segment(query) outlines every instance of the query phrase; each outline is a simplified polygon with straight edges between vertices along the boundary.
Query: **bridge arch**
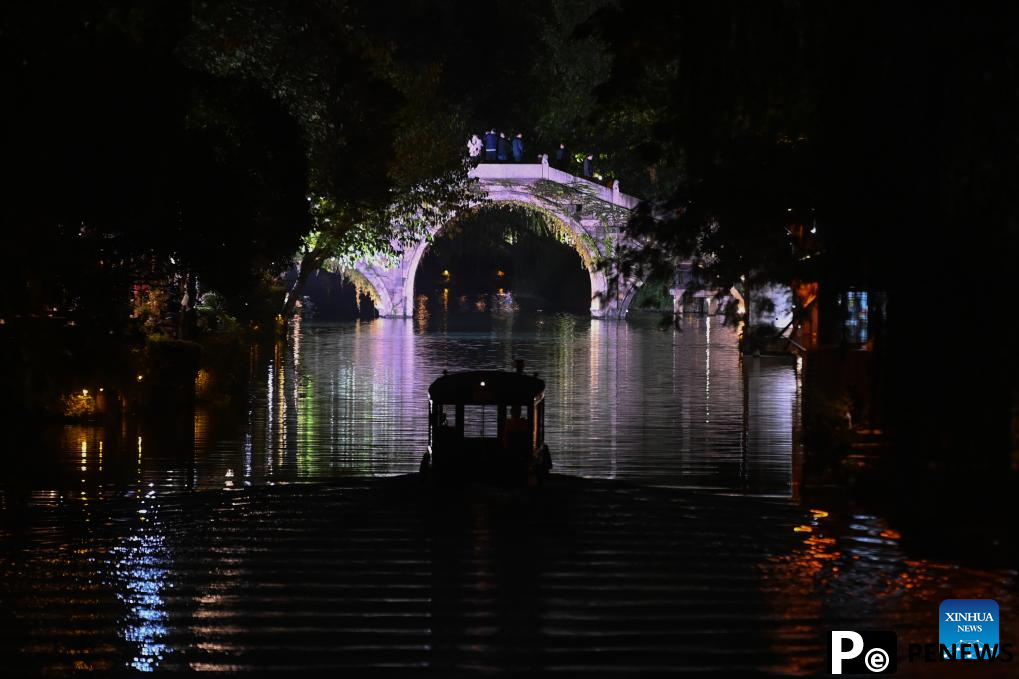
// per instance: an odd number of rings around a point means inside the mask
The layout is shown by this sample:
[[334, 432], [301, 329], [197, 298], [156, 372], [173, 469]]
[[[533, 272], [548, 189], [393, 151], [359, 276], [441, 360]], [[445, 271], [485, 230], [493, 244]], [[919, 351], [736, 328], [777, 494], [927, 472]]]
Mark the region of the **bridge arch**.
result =
[[[490, 195], [488, 201], [482, 205], [475, 206], [471, 214], [484, 207], [514, 206], [540, 213], [553, 223], [549, 224], [556, 233], [564, 236], [568, 243], [579, 256], [590, 279], [591, 303], [592, 314], [597, 314], [601, 301], [607, 294], [607, 280], [605, 274], [597, 268], [599, 254], [579, 237], [580, 227], [565, 214], [547, 208], [531, 198], [496, 196]], [[406, 278], [408, 289], [404, 302], [405, 306], [404, 315], [411, 315], [416, 294], [413, 287], [415, 283], [419, 266], [425, 254], [432, 245], [434, 238], [459, 219], [468, 215], [464, 214], [431, 231], [428, 238], [417, 243], [405, 254], [406, 264]]]
[[355, 298], [360, 305], [360, 297], [363, 293], [369, 297], [377, 310], [390, 309], [394, 306], [384, 281], [369, 268], [355, 267], [343, 267], [335, 258], [327, 261], [323, 265], [323, 269], [343, 277], [355, 287]]
[[[623, 241], [623, 228], [638, 200], [620, 192], [617, 184], [610, 189], [552, 168], [544, 162], [540, 164], [481, 164], [471, 171], [486, 196], [485, 204], [517, 205], [546, 215], [558, 231], [568, 239], [581, 258], [590, 278], [592, 316], [602, 318], [623, 318], [640, 284], [636, 279], [621, 280], [617, 290], [609, 291], [609, 275], [597, 265], [602, 259], [611, 255]], [[395, 258], [378, 258], [358, 262], [353, 269], [375, 291], [372, 297], [382, 317], [413, 317], [415, 298], [414, 289], [415, 277], [422, 258], [433, 238], [448, 225], [441, 225], [431, 230], [427, 237], [405, 249]]]

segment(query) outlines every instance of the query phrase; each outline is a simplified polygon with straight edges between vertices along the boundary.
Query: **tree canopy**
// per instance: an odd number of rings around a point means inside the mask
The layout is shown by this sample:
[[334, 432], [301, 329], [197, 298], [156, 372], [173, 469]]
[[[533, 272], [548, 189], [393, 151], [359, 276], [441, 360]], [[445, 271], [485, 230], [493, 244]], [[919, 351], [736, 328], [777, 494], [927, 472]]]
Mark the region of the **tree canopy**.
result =
[[[852, 288], [887, 292], [886, 342], [889, 398], [913, 405], [896, 413], [906, 451], [946, 445], [974, 452], [1003, 449], [1008, 436], [1008, 414], [1002, 411], [1019, 381], [1017, 334], [980, 346], [981, 359], [1003, 368], [988, 379], [960, 357], [976, 350], [963, 329], [1001, 319], [1019, 252], [1019, 199], [1016, 194], [1019, 104], [1019, 38], [1014, 7], [976, 9], [955, 1], [921, 6], [885, 3], [735, 2], [719, 3], [676, 2], [650, 10], [640, 2], [622, 2], [599, 13], [589, 23], [606, 38], [613, 65], [611, 78], [599, 88], [599, 112], [612, 144], [605, 161], [627, 186], [650, 199], [631, 230], [649, 246], [631, 254], [631, 266], [661, 271], [686, 258], [702, 264], [705, 279], [726, 284], [742, 271], [786, 282], [801, 276], [820, 282], [822, 293], [832, 295]], [[805, 252], [791, 235], [806, 228], [817, 235]], [[929, 427], [932, 414], [943, 426]]]

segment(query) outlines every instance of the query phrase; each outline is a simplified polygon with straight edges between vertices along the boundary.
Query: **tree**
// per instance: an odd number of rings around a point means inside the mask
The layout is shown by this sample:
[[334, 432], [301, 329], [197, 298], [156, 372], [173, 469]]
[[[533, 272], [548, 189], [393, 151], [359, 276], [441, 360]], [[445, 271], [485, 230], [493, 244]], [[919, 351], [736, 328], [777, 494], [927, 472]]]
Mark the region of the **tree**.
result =
[[[188, 26], [188, 16], [170, 3], [131, 10], [85, 2], [70, 10], [41, 13], [36, 6], [15, 5], [3, 17], [11, 41], [5, 46], [17, 67], [14, 88], [19, 94], [10, 129], [18, 131], [9, 148], [12, 165], [21, 169], [5, 208], [4, 238], [14, 266], [4, 306], [25, 313], [37, 312], [40, 304], [119, 318], [101, 308], [120, 309], [132, 281], [191, 276], [229, 292], [247, 289], [265, 272], [283, 263], [310, 222], [305, 199], [306, 169], [298, 129], [269, 97], [242, 81], [221, 79], [185, 66], [174, 52]], [[47, 266], [44, 234], [52, 234], [51, 242], [73, 254], [75, 242], [89, 236], [102, 245], [81, 250], [82, 264], [102, 272], [104, 280], [119, 279], [120, 292], [92, 294], [88, 286], [63, 280], [67, 267]], [[82, 309], [86, 299], [92, 300], [89, 312]]]
[[0, 210], [0, 250], [7, 256], [0, 274], [0, 340], [16, 369], [3, 372], [3, 392], [16, 400], [7, 414], [38, 413], [52, 396], [84, 383], [115, 386], [130, 368], [130, 355], [145, 341], [129, 304], [140, 283], [162, 288], [174, 311], [187, 288], [193, 304], [196, 279], [234, 294], [246, 294], [263, 276], [288, 260], [310, 222], [305, 195], [307, 166], [299, 130], [285, 110], [258, 88], [237, 79], [221, 78], [183, 64], [177, 49], [191, 21], [184, 4], [154, 3], [132, 7], [92, 1], [74, 4], [16, 2], [5, 5], [0, 17], [4, 63], [11, 65], [5, 157], [12, 172]]
[[818, 248], [808, 235], [815, 218], [811, 165], [813, 156], [812, 71], [809, 62], [814, 40], [802, 26], [808, 11], [797, 3], [732, 3], [719, 4], [677, 3], [651, 13], [631, 2], [604, 9], [591, 21], [605, 37], [613, 57], [612, 76], [598, 88], [600, 103], [595, 114], [606, 133], [606, 166], [646, 200], [627, 231], [638, 245], [620, 252], [619, 275], [672, 282], [679, 268], [690, 262], [702, 286], [728, 291], [733, 285], [749, 300], [751, 290], [773, 281], [788, 282], [811, 274]]
[[[1005, 304], [1016, 247], [1016, 192], [1008, 188], [1016, 175], [1016, 17], [1012, 7], [978, 13], [957, 2], [921, 8], [872, 4], [781, 2], [678, 3], [651, 13], [637, 3], [623, 3], [597, 17], [613, 58], [613, 75], [600, 92], [607, 121], [616, 121], [612, 159], [631, 151], [638, 161], [618, 168], [626, 186], [647, 186], [651, 203], [634, 223], [632, 233], [662, 251], [634, 253], [634, 266], [662, 267], [691, 256], [705, 265], [705, 274], [723, 284], [755, 271], [785, 280], [803, 273], [835, 293], [851, 286], [888, 292], [887, 356], [889, 401], [908, 405], [889, 415], [907, 461], [953, 452], [1003, 465], [1009, 437], [1008, 391], [1016, 404], [1015, 341], [992, 340], [984, 350], [995, 365], [1009, 365], [984, 388], [979, 373], [963, 362], [945, 361], [946, 352], [964, 351], [961, 328], [994, 317]], [[815, 227], [824, 252], [808, 260], [791, 258], [787, 225]]]
[[390, 254], [410, 239], [422, 237], [431, 225], [471, 199], [463, 146], [464, 130], [457, 108], [441, 96], [440, 68], [434, 63], [405, 60], [398, 45], [388, 40], [399, 21], [377, 22], [369, 4], [335, 1], [308, 6], [282, 2], [253, 9], [245, 3], [229, 3], [205, 8], [186, 47], [194, 62], [224, 76], [236, 76], [254, 82], [278, 99], [298, 120], [305, 136], [309, 170], [308, 198], [313, 222], [303, 241], [298, 275], [280, 311], [283, 318], [291, 315], [307, 277], [331, 257], [351, 263], [362, 257]]

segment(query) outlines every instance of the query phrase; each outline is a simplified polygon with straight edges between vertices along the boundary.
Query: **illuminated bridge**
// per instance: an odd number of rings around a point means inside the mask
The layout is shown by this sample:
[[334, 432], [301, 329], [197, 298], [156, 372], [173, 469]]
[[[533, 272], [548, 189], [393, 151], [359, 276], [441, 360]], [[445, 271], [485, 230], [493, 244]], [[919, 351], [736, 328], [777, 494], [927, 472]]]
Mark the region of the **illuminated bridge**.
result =
[[[623, 318], [642, 281], [620, 279], [617, 289], [610, 292], [609, 280], [614, 269], [597, 266], [603, 260], [610, 261], [613, 254], [623, 242], [622, 229], [639, 201], [635, 197], [620, 193], [618, 181], [610, 188], [553, 168], [544, 160], [537, 164], [481, 164], [471, 170], [470, 176], [479, 180], [481, 190], [492, 203], [521, 205], [545, 214], [556, 229], [578, 252], [590, 277], [592, 317]], [[413, 315], [415, 294], [414, 283], [417, 268], [433, 236], [442, 230], [440, 226], [413, 246], [403, 250], [398, 258], [382, 257], [360, 261], [353, 268], [368, 285], [378, 311], [382, 317], [409, 317]]]

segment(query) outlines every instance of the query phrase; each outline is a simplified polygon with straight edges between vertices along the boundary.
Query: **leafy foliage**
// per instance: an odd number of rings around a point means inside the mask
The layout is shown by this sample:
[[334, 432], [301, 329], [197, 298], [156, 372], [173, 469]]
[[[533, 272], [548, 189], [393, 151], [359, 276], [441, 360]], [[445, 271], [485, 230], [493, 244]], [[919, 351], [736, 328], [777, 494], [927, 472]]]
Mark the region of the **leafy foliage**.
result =
[[[114, 306], [126, 303], [131, 282], [181, 279], [190, 274], [229, 293], [249, 288], [268, 270], [279, 269], [309, 221], [304, 203], [305, 167], [296, 126], [267, 96], [240, 81], [223, 81], [184, 66], [174, 55], [174, 46], [186, 29], [186, 17], [171, 7], [155, 5], [146, 10], [128, 11], [97, 4], [85, 4], [43, 20], [27, 7], [17, 7], [4, 17], [5, 33], [18, 36], [6, 46], [19, 65], [16, 76], [22, 95], [11, 127], [20, 131], [8, 150], [21, 171], [4, 207], [4, 245], [13, 262], [3, 307], [9, 312], [32, 313], [47, 305], [88, 315], [111, 315]], [[38, 258], [65, 252], [66, 260], [39, 268]]]

